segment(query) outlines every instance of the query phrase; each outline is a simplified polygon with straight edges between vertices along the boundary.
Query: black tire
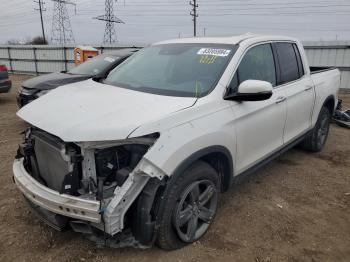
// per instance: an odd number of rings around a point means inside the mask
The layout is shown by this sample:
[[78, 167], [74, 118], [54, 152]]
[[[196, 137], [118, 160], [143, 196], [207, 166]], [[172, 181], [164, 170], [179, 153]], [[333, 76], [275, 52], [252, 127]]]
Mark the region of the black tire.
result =
[[301, 144], [303, 149], [314, 152], [318, 152], [322, 150], [324, 146], [328, 136], [331, 116], [329, 109], [326, 107], [322, 107], [322, 108], [319, 114], [318, 119], [315, 126], [310, 133]]
[[[197, 161], [181, 174], [171, 179], [168, 184], [162, 199], [160, 211], [158, 215], [158, 230], [157, 243], [162, 249], [171, 250], [178, 249], [188, 244], [195, 242], [205, 234], [214, 219], [216, 213], [220, 188], [219, 183], [219, 176], [215, 169], [205, 162]], [[206, 203], [202, 207], [201, 203]], [[208, 198], [204, 198], [205, 194]], [[197, 201], [195, 196], [198, 196]], [[195, 228], [195, 230], [190, 229]]]

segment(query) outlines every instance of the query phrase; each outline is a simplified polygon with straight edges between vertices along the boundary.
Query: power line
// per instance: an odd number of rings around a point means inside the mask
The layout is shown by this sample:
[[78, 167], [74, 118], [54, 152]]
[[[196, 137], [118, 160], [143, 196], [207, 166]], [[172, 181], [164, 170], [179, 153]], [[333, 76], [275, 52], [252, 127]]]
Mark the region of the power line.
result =
[[[174, 11], [168, 10], [135, 10], [132, 12], [128, 11], [126, 12], [120, 13], [120, 16], [133, 16], [135, 15], [140, 16], [155, 15], [153, 16], [170, 15], [178, 15], [187, 16], [186, 12], [181, 10], [172, 10]], [[285, 11], [281, 10], [272, 10], [276, 12], [263, 12], [249, 13], [253, 15], [266, 14], [276, 15], [283, 14], [301, 14], [305, 13], [316, 14], [320, 13], [329, 14], [336, 13], [334, 14], [341, 13], [345, 13], [350, 12], [350, 9], [345, 9], [341, 10], [330, 10], [326, 11], [322, 10], [302, 10], [300, 13], [296, 10], [289, 10]], [[215, 9], [211, 10], [202, 10], [201, 13], [202, 16], [216, 16], [222, 14], [222, 11], [240, 11], [242, 10], [222, 9]], [[87, 10], [83, 10], [77, 15], [86, 15], [93, 14], [94, 11]], [[232, 16], [242, 14], [240, 13], [231, 13]], [[255, 11], [254, 9], [249, 11]], [[218, 12], [212, 12], [216, 10]], [[267, 10], [261, 10], [264, 11], [269, 11]], [[241, 13], [245, 14], [246, 12]]]
[[[339, 0], [327, 1], [319, 0], [315, 1], [297, 0], [280, 1], [274, 0], [266, 0], [262, 1], [252, 0], [237, 1], [231, 0], [196, 0], [196, 4], [200, 3], [200, 13], [201, 19], [197, 19], [198, 15], [198, 10], [196, 7], [196, 23], [188, 19], [188, 4], [187, 0], [178, 1], [174, 0], [164, 1], [157, 0], [143, 1], [134, 1], [130, 0], [124, 7], [119, 1], [116, 5], [118, 9], [118, 16], [123, 20], [128, 18], [129, 33], [138, 27], [148, 30], [148, 27], [153, 27], [154, 32], [158, 29], [170, 30], [175, 29], [177, 34], [180, 27], [186, 28], [187, 35], [192, 32], [192, 23], [197, 35], [202, 34], [203, 27], [207, 28], [212, 35], [213, 28], [231, 28], [230, 33], [235, 28], [246, 28], [250, 31], [255, 29], [260, 30], [302, 31], [313, 31], [322, 32], [342, 30], [349, 32], [347, 28], [341, 29], [338, 27], [330, 28], [326, 22], [333, 23], [341, 21], [346, 21], [346, 17], [350, 16], [350, 2], [342, 2]], [[27, 0], [15, 0], [22, 1], [23, 5], [16, 5], [16, 10], [11, 9], [0, 17], [0, 29], [7, 32], [7, 27], [12, 28], [27, 24], [34, 24], [34, 20], [38, 20], [36, 12], [30, 12], [31, 6], [28, 6]], [[104, 13], [102, 8], [106, 6], [104, 1], [88, 0], [79, 0], [83, 9], [71, 22], [81, 27], [88, 22], [86, 19], [99, 14], [97, 9]], [[233, 26], [233, 23], [238, 24], [237, 20], [241, 18], [248, 18], [253, 16], [256, 17], [255, 25], [260, 25], [258, 21], [265, 21], [265, 17], [269, 16], [267, 23], [271, 24], [271, 27], [263, 28], [254, 27], [254, 25], [245, 27]], [[52, 8], [46, 4], [46, 8], [48, 12], [43, 12], [43, 21], [48, 22], [47, 13], [51, 12]], [[300, 22], [313, 28], [305, 28], [305, 26], [294, 26]], [[303, 21], [311, 16], [309, 15], [315, 15], [313, 20]], [[135, 17], [146, 19], [144, 23]], [[289, 25], [284, 27], [282, 24], [289, 22]], [[192, 10], [191, 18], [194, 18]], [[271, 20], [278, 21], [277, 24]], [[274, 27], [278, 24], [281, 27]], [[149, 24], [152, 19], [153, 24]], [[40, 0], [41, 3], [46, 0]], [[343, 27], [349, 24], [345, 23]], [[38, 8], [37, 3], [35, 7]]]
[[[257, 3], [247, 2], [249, 3], [244, 2], [240, 3], [234, 2], [220, 2], [222, 3], [215, 1], [214, 3], [213, 1], [207, 2], [201, 1], [201, 6], [211, 6], [232, 7], [253, 6], [280, 6], [280, 8], [287, 8], [288, 6], [292, 7], [293, 5], [297, 5], [301, 6], [304, 4], [312, 5], [327, 4], [330, 6], [335, 5], [341, 5], [344, 3], [339, 3], [327, 1], [309, 2], [271, 2]], [[140, 3], [134, 4], [135, 3], [124, 5], [119, 5], [117, 6], [124, 7], [141, 7], [145, 6], [150, 7], [148, 6], [167, 7], [172, 7], [179, 6], [179, 4], [166, 2], [148, 2], [146, 3], [142, 2], [144, 3]], [[344, 4], [345, 4], [349, 2], [345, 2]]]
[[[345, 30], [348, 30], [345, 28], [340, 28], [337, 26], [333, 28], [321, 28], [323, 29], [317, 28], [309, 28], [290, 26], [284, 26], [286, 27], [278, 26], [279, 27], [271, 26], [262, 27], [254, 26], [235, 26], [235, 28], [238, 28], [252, 30], [270, 30], [293, 31], [306, 31], [329, 32]], [[167, 28], [171, 28], [184, 27], [188, 25], [186, 24], [153, 24], [135, 23], [129, 24], [128, 22], [128, 26], [158, 28], [162, 28], [163, 26], [165, 31]], [[217, 24], [211, 24], [213, 23], [208, 24], [202, 23], [204, 24], [199, 24], [199, 26], [207, 28], [231, 28], [233, 27], [229, 25]], [[1, 24], [0, 27], [4, 27], [9, 30], [11, 30], [12, 29], [8, 27], [10, 26], [15, 26], [19, 25], [19, 26], [30, 23], [34, 23], [34, 21], [29, 21], [25, 22], [22, 22], [14, 24], [13, 23], [5, 24]], [[85, 22], [80, 22], [83, 23]]]
[[43, 19], [43, 15], [42, 13], [47, 10], [42, 6], [46, 3], [41, 0], [37, 0], [39, 1], [34, 1], [35, 4], [36, 2], [39, 6], [39, 9], [34, 9], [40, 12], [41, 25], [42, 31], [42, 43], [45, 44], [46, 44], [45, 32], [44, 27]]
[[60, 44], [75, 43], [73, 32], [71, 27], [70, 20], [67, 9], [66, 5], [68, 4], [75, 5], [74, 3], [64, 0], [52, 0], [54, 3], [54, 7], [52, 23], [52, 27], [51, 42], [53, 43]]
[[[350, 15], [350, 10], [346, 10], [342, 11], [343, 10], [335, 11], [337, 10], [327, 11], [313, 11], [309, 10], [311, 11], [293, 12], [280, 12], [266, 13], [268, 12], [260, 13], [209, 13], [205, 13], [201, 12], [201, 17], [207, 17], [228, 16], [253, 16], [251, 15], [260, 16], [269, 16], [274, 15], [272, 16], [294, 15], [296, 16], [308, 14], [327, 15], [333, 14], [342, 15]], [[130, 17], [134, 16], [138, 17], [143, 16], [154, 16], [156, 15], [160, 17], [162, 16], [177, 17], [183, 17], [187, 15], [184, 13], [173, 13], [175, 12], [168, 13], [164, 13], [164, 10], [163, 12], [157, 13], [146, 13], [144, 12], [127, 14], [123, 14], [121, 15]], [[89, 16], [89, 12], [84, 14], [78, 14], [78, 16]]]
[[105, 14], [93, 18], [98, 20], [105, 21], [106, 23], [104, 36], [103, 43], [109, 43], [109, 44], [113, 43], [117, 41], [117, 37], [115, 27], [115, 23], [124, 23], [123, 21], [114, 15], [114, 4], [113, 0], [105, 0]]
[[236, 8], [232, 6], [222, 6], [213, 8], [212, 6], [202, 6], [205, 7], [210, 8], [210, 10], [218, 10], [216, 11], [223, 10], [228, 10], [243, 11], [250, 10], [248, 11], [265, 10], [281, 10], [294, 11], [298, 11], [296, 10], [287, 10], [290, 9], [299, 9], [312, 8], [313, 11], [316, 8], [321, 8], [340, 7], [350, 7], [350, 4], [338, 4], [340, 5], [334, 4], [336, 5], [314, 5], [296, 6], [276, 7], [258, 7], [250, 8], [252, 7], [246, 8]]

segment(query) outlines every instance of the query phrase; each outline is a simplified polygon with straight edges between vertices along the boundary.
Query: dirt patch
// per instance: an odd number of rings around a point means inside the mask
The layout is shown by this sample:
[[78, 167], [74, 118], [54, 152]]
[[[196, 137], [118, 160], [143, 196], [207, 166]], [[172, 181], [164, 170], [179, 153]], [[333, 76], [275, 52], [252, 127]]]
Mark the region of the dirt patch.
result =
[[[15, 115], [17, 109], [15, 97], [21, 82], [30, 77], [16, 75], [11, 77], [14, 85], [9, 94], [0, 94], [0, 237], [0, 261], [136, 261], [140, 262], [155, 261], [252, 261], [260, 262], [279, 261], [350, 261], [350, 130], [332, 125], [326, 148], [320, 153], [312, 154], [296, 149], [291, 150], [261, 170], [241, 184], [221, 196], [219, 212], [212, 227], [202, 240], [181, 250], [170, 252], [165, 252], [155, 247], [148, 250], [99, 248], [93, 243], [73, 232], [57, 232], [40, 222], [28, 207], [23, 198], [12, 181], [12, 163], [18, 144], [21, 140], [20, 132], [28, 126]], [[344, 101], [344, 105], [350, 107], [350, 94], [340, 96]]]

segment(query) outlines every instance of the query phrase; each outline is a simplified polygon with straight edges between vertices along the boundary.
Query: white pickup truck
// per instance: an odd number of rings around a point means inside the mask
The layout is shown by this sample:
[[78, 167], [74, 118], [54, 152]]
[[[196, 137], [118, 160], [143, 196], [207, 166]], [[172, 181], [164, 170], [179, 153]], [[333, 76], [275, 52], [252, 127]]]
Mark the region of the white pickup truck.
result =
[[310, 69], [301, 43], [294, 38], [274, 36], [241, 35], [232, 37], [198, 38], [178, 39], [154, 44], [140, 51], [111, 72], [104, 81], [90, 80], [59, 87], [20, 110], [17, 115], [32, 125], [25, 133], [25, 140], [19, 148], [13, 167], [15, 183], [31, 205], [47, 223], [58, 229], [68, 228], [116, 243], [144, 246], [150, 246], [156, 242], [163, 249], [175, 249], [196, 241], [206, 233], [216, 214], [219, 194], [227, 190], [238, 178], [250, 173], [288, 149], [298, 144], [311, 151], [320, 151], [326, 142], [330, 119], [337, 104], [337, 93], [340, 83], [340, 72], [335, 69], [314, 72]]

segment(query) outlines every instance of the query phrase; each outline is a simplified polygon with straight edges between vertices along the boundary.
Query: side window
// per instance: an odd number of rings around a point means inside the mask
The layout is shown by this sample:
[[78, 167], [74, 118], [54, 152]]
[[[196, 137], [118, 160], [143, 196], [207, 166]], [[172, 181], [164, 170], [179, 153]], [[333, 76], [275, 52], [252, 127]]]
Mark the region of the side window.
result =
[[232, 94], [236, 93], [239, 85], [238, 72], [238, 70], [237, 70], [232, 79], [229, 86], [229, 95]]
[[231, 94], [237, 91], [239, 84], [247, 80], [260, 80], [270, 82], [272, 86], [276, 86], [276, 72], [274, 59], [272, 49], [270, 44], [261, 44], [263, 45], [256, 46], [248, 50], [248, 51], [244, 56], [230, 84], [230, 94]]
[[299, 79], [299, 70], [297, 58], [294, 48], [292, 43], [276, 43], [275, 46], [276, 46], [276, 50], [278, 57], [280, 69], [280, 83], [278, 84], [283, 84], [289, 82]]

